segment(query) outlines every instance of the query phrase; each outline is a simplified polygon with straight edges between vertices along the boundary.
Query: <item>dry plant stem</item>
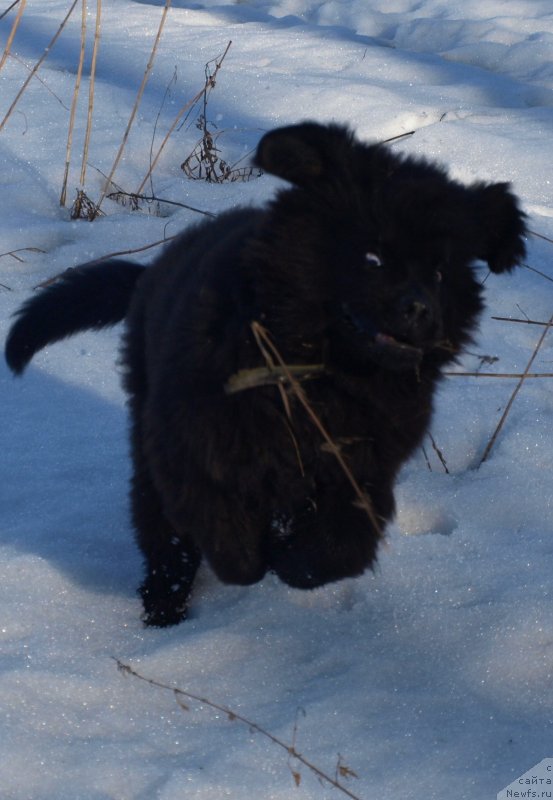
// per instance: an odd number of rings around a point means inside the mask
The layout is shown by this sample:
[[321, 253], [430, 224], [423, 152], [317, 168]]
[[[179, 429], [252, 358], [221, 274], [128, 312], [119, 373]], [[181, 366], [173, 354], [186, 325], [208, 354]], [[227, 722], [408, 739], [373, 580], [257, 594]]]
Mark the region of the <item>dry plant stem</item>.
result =
[[497, 316], [492, 316], [491, 319], [499, 321], [509, 322], [516, 323], [534, 325], [543, 326], [547, 326], [548, 324], [547, 322], [539, 321], [528, 319], [510, 318]]
[[[382, 536], [381, 524], [378, 520], [369, 497], [361, 488], [352, 473], [343, 456], [339, 447], [332, 439], [308, 401], [300, 384], [282, 358], [278, 350], [271, 340], [267, 330], [255, 320], [251, 325], [254, 336], [259, 347], [267, 361], [269, 367], [272, 367], [271, 361], [267, 359], [266, 352], [269, 351], [271, 357], [275, 359], [282, 370], [293, 392], [324, 439], [330, 451], [335, 457], [357, 496], [357, 503], [366, 513], [371, 523], [380, 537]], [[278, 384], [282, 394], [284, 390], [282, 384]], [[290, 417], [289, 409], [286, 404], [287, 412]]]
[[[240, 370], [230, 377], [224, 388], [227, 394], [234, 394], [244, 390], [255, 388], [262, 386], [279, 384], [287, 380], [287, 375], [281, 367], [274, 366]], [[314, 364], [310, 365], [287, 365], [288, 371], [301, 381], [317, 377], [325, 371], [324, 365], [320, 364]]]
[[549, 378], [553, 377], [553, 373], [495, 373], [473, 372], [445, 372], [444, 375], [451, 377], [464, 377], [509, 379], [518, 379], [525, 378], [523, 379], [536, 378]]
[[80, 180], [81, 188], [84, 188], [89, 147], [91, 133], [94, 99], [95, 79], [97, 59], [100, 39], [101, 15], [102, 5], [100, 0], [96, 0], [96, 18], [94, 39], [90, 73], [88, 103], [87, 124], [83, 149]]
[[26, 252], [45, 253], [45, 251], [39, 248], [33, 247], [25, 247], [23, 248], [19, 248], [15, 250], [4, 253], [0, 253], [0, 258], [7, 256], [10, 256], [19, 262], [24, 263], [24, 259], [16, 255], [17, 253], [22, 252]]
[[525, 263], [521, 265], [531, 271], [539, 275], [545, 279], [549, 281], [553, 282], [553, 278], [541, 271]]
[[130, 200], [143, 201], [148, 203], [157, 202], [157, 203], [171, 205], [187, 209], [211, 218], [216, 218], [217, 215], [212, 212], [207, 211], [179, 202], [157, 197], [154, 195], [145, 195], [126, 192], [121, 190], [107, 194], [108, 199], [114, 199], [117, 203], [121, 197], [126, 197]]
[[550, 243], [553, 243], [553, 239], [550, 238], [544, 235], [532, 230], [528, 230], [528, 233], [536, 237], [546, 241]]
[[[230, 722], [238, 721], [248, 727], [250, 731], [261, 735], [285, 751], [289, 757], [300, 763], [317, 776], [319, 780], [332, 786], [354, 800], [363, 800], [358, 796], [351, 792], [336, 779], [327, 774], [313, 764], [297, 751], [294, 744], [288, 745], [256, 723], [227, 707], [185, 690], [174, 687], [157, 680], [143, 676], [131, 667], [118, 659], [114, 658], [118, 668], [124, 675], [129, 675], [150, 685], [172, 693], [179, 707], [184, 711], [190, 711], [186, 701], [191, 701], [204, 705], [226, 716]], [[347, 776], [357, 776], [347, 768]], [[340, 760], [338, 765], [343, 766]], [[346, 774], [342, 768], [342, 774]]]
[[[14, 0], [11, 4], [5, 11], [0, 14], [0, 20], [4, 18], [20, 1], [21, 0]], [[22, 1], [25, 2], [25, 0]]]
[[205, 97], [207, 90], [215, 84], [216, 77], [227, 54], [233, 42], [229, 41], [225, 50], [220, 59], [216, 63], [215, 69], [212, 75], [206, 81], [203, 88], [189, 101], [180, 109], [164, 138], [155, 156], [151, 162], [149, 169], [135, 194], [140, 194], [143, 190], [145, 185], [149, 179], [171, 135], [186, 112], [191, 108], [203, 97]]
[[[20, 6], [17, 14], [12, 26], [0, 63], [0, 70], [2, 69], [9, 54], [14, 37], [21, 20], [22, 15], [26, 4], [26, 0], [21, 0]], [[4, 13], [6, 14], [15, 4], [15, 3]]]
[[65, 206], [67, 195], [67, 185], [69, 173], [74, 126], [79, 92], [81, 83], [86, 43], [86, 29], [87, 7], [86, 0], [81, 0], [82, 7], [81, 26], [81, 36], [79, 60], [74, 89], [70, 113], [66, 151], [66, 158], [64, 174], [60, 199], [60, 206]]
[[486, 447], [478, 466], [480, 467], [487, 459], [502, 428], [517, 395], [530, 372], [530, 369], [538, 353], [549, 330], [553, 324], [553, 314], [549, 320], [540, 337], [529, 360], [525, 370], [518, 382], [512, 394], [500, 420], [491, 438]]
[[[58, 102], [67, 112], [69, 109], [61, 99], [48, 85], [39, 75], [35, 74], [34, 76], [43, 86]], [[31, 69], [21, 58], [11, 52], [9, 57], [17, 61], [30, 73]]]
[[99, 210], [111, 184], [112, 179], [124, 151], [130, 131], [140, 104], [156, 55], [158, 46], [167, 16], [172, 0], [165, 0], [165, 4], [158, 30], [144, 74], [123, 138], [105, 185], [97, 205], [97, 210]]
[[[175, 235], [141, 247], [125, 250], [113, 252], [105, 255], [78, 266], [80, 267], [87, 267], [95, 265], [111, 259], [144, 251], [155, 247], [164, 245], [177, 237], [177, 235]], [[41, 289], [53, 284], [61, 279], [75, 268], [70, 267], [35, 286], [34, 289]]]
[[446, 474], [450, 474], [447, 465], [445, 458], [442, 452], [438, 446], [431, 432], [427, 435], [429, 436], [433, 450], [434, 450]]
[[44, 51], [41, 57], [32, 69], [29, 75], [23, 84], [3, 119], [0, 123], [0, 132], [8, 120], [28, 85], [48, 55], [57, 40], [70, 17], [79, 0], [73, 0], [71, 6], [64, 19], [60, 25], [56, 33], [52, 38]]

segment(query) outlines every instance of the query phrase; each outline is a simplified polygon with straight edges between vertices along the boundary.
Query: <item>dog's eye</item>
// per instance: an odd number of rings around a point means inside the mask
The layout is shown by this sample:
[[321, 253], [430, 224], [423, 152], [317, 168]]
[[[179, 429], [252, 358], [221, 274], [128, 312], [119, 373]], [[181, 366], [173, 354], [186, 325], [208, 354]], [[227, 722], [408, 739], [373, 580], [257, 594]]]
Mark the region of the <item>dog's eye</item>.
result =
[[378, 255], [372, 252], [367, 252], [365, 255], [365, 265], [371, 268], [376, 268], [382, 266], [382, 262]]

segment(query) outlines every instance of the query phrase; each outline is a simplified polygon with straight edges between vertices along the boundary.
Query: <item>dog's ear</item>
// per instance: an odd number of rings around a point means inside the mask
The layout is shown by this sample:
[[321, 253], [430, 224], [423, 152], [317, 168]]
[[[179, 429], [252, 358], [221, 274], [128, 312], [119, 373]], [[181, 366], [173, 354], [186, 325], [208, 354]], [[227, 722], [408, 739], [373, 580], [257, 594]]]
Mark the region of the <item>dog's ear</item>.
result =
[[476, 256], [486, 261], [492, 271], [498, 273], [510, 270], [520, 263], [525, 254], [526, 215], [520, 210], [517, 198], [513, 195], [507, 182], [495, 184], [478, 184], [474, 186], [476, 219], [482, 233], [481, 250]]
[[350, 149], [354, 138], [346, 128], [336, 125], [322, 125], [312, 122], [306, 122], [301, 124], [276, 129], [266, 134], [259, 143], [253, 162], [261, 169], [299, 186], [309, 185], [334, 172], [339, 165], [342, 154]]

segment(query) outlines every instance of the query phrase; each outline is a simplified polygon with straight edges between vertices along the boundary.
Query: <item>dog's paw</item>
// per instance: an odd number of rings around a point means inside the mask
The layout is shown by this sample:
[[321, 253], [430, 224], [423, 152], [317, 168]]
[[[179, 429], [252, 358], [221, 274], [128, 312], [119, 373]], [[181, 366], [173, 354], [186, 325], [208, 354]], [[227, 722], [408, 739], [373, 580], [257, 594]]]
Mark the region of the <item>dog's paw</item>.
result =
[[189, 589], [184, 590], [177, 586], [174, 591], [162, 592], [153, 590], [148, 580], [139, 588], [139, 594], [142, 599], [144, 609], [142, 620], [147, 627], [167, 627], [176, 625], [185, 620], [187, 616]]

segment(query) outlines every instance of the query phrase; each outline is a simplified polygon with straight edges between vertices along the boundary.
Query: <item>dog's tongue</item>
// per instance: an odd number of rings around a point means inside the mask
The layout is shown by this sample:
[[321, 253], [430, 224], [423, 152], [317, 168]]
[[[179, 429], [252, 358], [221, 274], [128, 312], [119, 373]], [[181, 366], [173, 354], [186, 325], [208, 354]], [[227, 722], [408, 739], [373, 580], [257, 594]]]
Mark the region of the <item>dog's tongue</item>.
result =
[[388, 369], [396, 371], [415, 369], [419, 366], [423, 356], [423, 349], [400, 342], [389, 335], [380, 332], [375, 335], [373, 342], [368, 346], [368, 356], [370, 360]]
[[364, 315], [360, 315], [351, 309], [349, 305], [343, 304], [343, 311], [350, 326], [356, 331], [360, 338], [359, 344], [369, 360], [389, 370], [400, 371], [415, 369], [419, 366], [423, 356], [423, 350], [415, 346], [400, 342], [391, 335], [378, 331], [373, 321]]

